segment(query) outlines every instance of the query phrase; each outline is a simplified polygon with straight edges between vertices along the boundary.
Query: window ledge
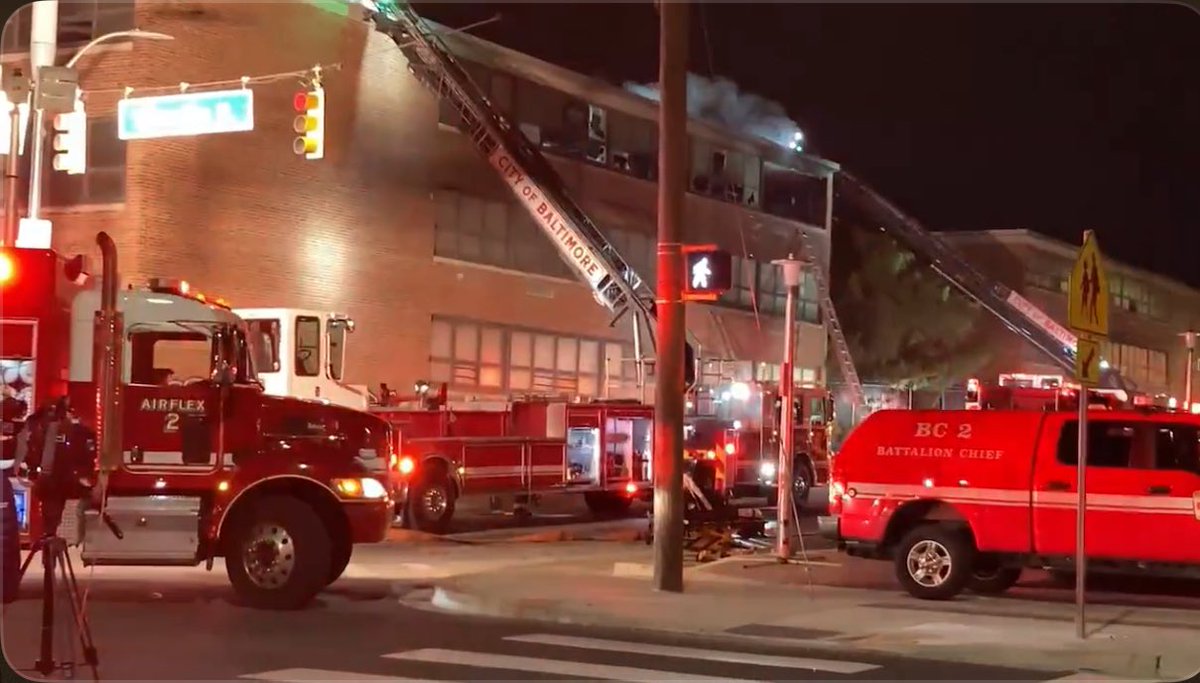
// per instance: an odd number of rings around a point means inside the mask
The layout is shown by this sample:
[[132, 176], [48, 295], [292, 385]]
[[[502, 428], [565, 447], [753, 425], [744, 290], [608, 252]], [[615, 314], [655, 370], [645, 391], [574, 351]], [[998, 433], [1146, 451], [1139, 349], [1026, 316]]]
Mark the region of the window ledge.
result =
[[101, 213], [112, 213], [124, 211], [126, 207], [126, 202], [110, 203], [81, 204], [68, 207], [43, 207], [43, 213], [48, 214], [64, 214]]
[[487, 264], [478, 263], [449, 257], [434, 255], [432, 261], [446, 265], [465, 267], [532, 279], [563, 285], [570, 285], [590, 289], [574, 279], [547, 275]]

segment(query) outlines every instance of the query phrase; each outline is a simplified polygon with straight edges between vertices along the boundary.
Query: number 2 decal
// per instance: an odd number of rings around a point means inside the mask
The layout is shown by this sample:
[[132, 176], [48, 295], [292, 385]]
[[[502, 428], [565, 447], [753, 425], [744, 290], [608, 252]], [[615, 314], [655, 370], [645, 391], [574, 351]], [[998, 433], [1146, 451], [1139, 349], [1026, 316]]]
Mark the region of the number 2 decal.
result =
[[968, 423], [958, 425], [958, 432], [957, 436], [961, 439], [970, 439], [972, 436], [972, 425]]
[[174, 433], [178, 431], [178, 423], [180, 417], [178, 413], [171, 412], [166, 414], [164, 420], [164, 427], [163, 429], [164, 433]]

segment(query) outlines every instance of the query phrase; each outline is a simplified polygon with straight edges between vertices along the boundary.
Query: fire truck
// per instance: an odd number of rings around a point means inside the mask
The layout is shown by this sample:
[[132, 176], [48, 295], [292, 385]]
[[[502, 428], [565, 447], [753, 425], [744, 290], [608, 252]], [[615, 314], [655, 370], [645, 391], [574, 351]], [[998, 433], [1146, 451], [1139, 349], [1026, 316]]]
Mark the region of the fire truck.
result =
[[[87, 287], [82, 268], [51, 250], [11, 248], [0, 249], [0, 358], [7, 404], [23, 406], [4, 423], [4, 461], [19, 460], [22, 432], [33, 411], [65, 399], [80, 423], [97, 434], [102, 486], [68, 503], [58, 534], [80, 548], [84, 565], [207, 565], [222, 556], [234, 592], [247, 604], [269, 608], [301, 607], [345, 570], [355, 544], [382, 542], [392, 521], [399, 462], [391, 451], [392, 427], [380, 417], [338, 406], [269, 394], [257, 378], [246, 323], [222, 301], [208, 298], [181, 282], [157, 280], [144, 287], [118, 290], [115, 247], [103, 232], [98, 239], [104, 259], [103, 291]], [[47, 463], [28, 460], [16, 471], [22, 540], [36, 542], [44, 533], [37, 481]], [[110, 338], [120, 375], [104, 383], [106, 365], [92, 356]], [[103, 316], [123, 321], [124, 334], [113, 334], [97, 322]], [[120, 401], [100, 401], [105, 389]]]
[[[715, 474], [717, 489], [734, 498], [766, 498], [768, 507], [776, 505], [778, 493], [776, 471], [779, 460], [782, 400], [777, 382], [730, 381], [697, 388], [689, 394], [686, 405], [685, 430], [685, 447], [688, 457], [718, 463]], [[793, 499], [799, 507], [805, 504], [813, 487], [824, 486], [827, 481], [829, 462], [830, 427], [833, 423], [833, 401], [827, 389], [817, 386], [796, 386], [793, 397], [794, 411]]]

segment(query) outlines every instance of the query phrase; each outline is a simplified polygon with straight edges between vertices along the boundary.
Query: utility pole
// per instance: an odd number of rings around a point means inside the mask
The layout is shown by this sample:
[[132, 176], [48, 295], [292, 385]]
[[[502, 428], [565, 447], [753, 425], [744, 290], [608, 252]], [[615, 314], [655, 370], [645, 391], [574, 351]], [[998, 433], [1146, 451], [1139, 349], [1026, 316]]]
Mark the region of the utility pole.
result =
[[[53, 66], [56, 60], [58, 19], [58, 0], [39, 0], [31, 5], [31, 59], [33, 70], [32, 75], [36, 89], [40, 90], [42, 86], [39, 78], [42, 67]], [[27, 211], [29, 219], [39, 219], [42, 202], [42, 185], [45, 149], [45, 110], [39, 107], [31, 112], [32, 131], [31, 140], [31, 160]], [[35, 90], [35, 101], [38, 94]]]
[[780, 379], [780, 445], [777, 470], [777, 540], [776, 547], [778, 560], [789, 561], [792, 555], [791, 540], [794, 525], [799, 522], [793, 518], [794, 505], [793, 496], [793, 462], [795, 450], [795, 421], [794, 400], [795, 394], [794, 363], [796, 339], [795, 309], [797, 305], [802, 263], [789, 254], [789, 258], [774, 261], [782, 270], [787, 291], [785, 322], [786, 326], [784, 356]]
[[657, 351], [655, 393], [654, 486], [654, 586], [658, 591], [683, 592], [683, 433], [685, 378], [684, 370], [686, 325], [682, 295], [684, 272], [681, 238], [684, 209], [688, 136], [687, 129], [686, 79], [688, 43], [688, 5], [685, 1], [659, 0], [657, 6], [660, 18], [660, 75], [657, 286]]
[[19, 200], [18, 195], [19, 158], [23, 145], [23, 132], [21, 111], [23, 107], [28, 107], [30, 84], [21, 67], [5, 66], [3, 72], [4, 80], [3, 84], [7, 99], [11, 107], [9, 114], [10, 127], [9, 136], [9, 151], [6, 159], [4, 184], [5, 200], [5, 211], [3, 235], [0, 241], [6, 246], [13, 246], [17, 238], [19, 222]]

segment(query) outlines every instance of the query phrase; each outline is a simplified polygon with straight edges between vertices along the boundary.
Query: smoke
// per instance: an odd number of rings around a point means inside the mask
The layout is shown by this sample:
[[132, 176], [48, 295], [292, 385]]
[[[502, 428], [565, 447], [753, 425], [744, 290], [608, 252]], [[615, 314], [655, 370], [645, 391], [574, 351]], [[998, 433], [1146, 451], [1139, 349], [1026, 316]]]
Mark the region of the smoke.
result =
[[[754, 94], [742, 92], [736, 84], [728, 79], [719, 77], [713, 80], [690, 72], [687, 76], [687, 100], [689, 116], [717, 124], [738, 132], [762, 138], [781, 146], [797, 150], [802, 147], [804, 138], [799, 125], [788, 116], [782, 104]], [[659, 101], [658, 83], [647, 85], [626, 82], [624, 86], [626, 90], [652, 101]]]

